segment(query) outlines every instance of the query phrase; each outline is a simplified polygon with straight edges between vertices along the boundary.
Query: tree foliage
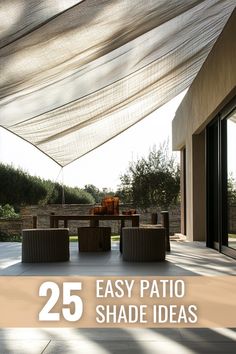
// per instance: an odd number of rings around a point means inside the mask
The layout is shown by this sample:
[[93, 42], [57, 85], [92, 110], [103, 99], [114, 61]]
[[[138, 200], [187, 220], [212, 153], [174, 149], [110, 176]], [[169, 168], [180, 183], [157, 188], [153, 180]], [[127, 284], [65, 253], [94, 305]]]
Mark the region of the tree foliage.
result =
[[[20, 169], [15, 169], [11, 166], [0, 164], [0, 204], [4, 205], [6, 204], [10, 204], [16, 207], [21, 205], [44, 204], [58, 204], [62, 203], [62, 197], [63, 189], [61, 184], [48, 180], [44, 180], [38, 177], [34, 177], [25, 172]], [[64, 188], [65, 203], [91, 204], [95, 203], [93, 196], [84, 190], [79, 188], [74, 188], [66, 186]]]
[[4, 204], [6, 205], [0, 205], [0, 218], [7, 218], [12, 219], [19, 218], [19, 214], [17, 214], [12, 206], [8, 204]]
[[39, 200], [43, 199], [47, 196], [47, 191], [39, 178], [33, 177], [19, 169], [14, 169], [13, 167], [0, 164], [0, 186], [1, 184], [0, 193], [0, 203], [4, 205], [5, 204], [9, 204], [18, 206], [22, 204], [37, 204]]
[[156, 207], [167, 208], [171, 205], [176, 203], [179, 197], [180, 185], [180, 172], [179, 167], [174, 158], [173, 155], [169, 156], [168, 143], [165, 143], [157, 149], [154, 145], [147, 158], [143, 157], [134, 162], [131, 162], [126, 172], [120, 177], [121, 183], [118, 193], [122, 201], [126, 203], [132, 203], [137, 207], [145, 209], [149, 207]]
[[236, 181], [232, 174], [230, 174], [230, 176], [228, 178], [228, 184], [227, 189], [228, 187], [228, 199], [230, 204], [236, 204]]
[[[94, 204], [95, 201], [92, 195], [84, 190], [76, 187], [72, 187], [66, 186], [62, 187], [62, 185], [58, 183], [50, 181], [51, 180], [47, 180], [43, 182], [48, 192], [46, 198], [40, 202], [42, 203], [40, 204], [61, 204], [64, 198], [64, 200], [66, 204]], [[64, 192], [64, 197], [63, 195]]]
[[94, 199], [96, 203], [100, 203], [103, 197], [103, 193], [94, 185], [92, 184], [88, 184], [84, 186], [84, 190], [93, 196]]
[[105, 188], [104, 188], [101, 190], [94, 185], [92, 184], [88, 184], [84, 186], [84, 190], [93, 196], [94, 199], [96, 203], [101, 203], [102, 199], [106, 196], [108, 195], [110, 196], [114, 196], [115, 194], [115, 192], [110, 190], [111, 189]]

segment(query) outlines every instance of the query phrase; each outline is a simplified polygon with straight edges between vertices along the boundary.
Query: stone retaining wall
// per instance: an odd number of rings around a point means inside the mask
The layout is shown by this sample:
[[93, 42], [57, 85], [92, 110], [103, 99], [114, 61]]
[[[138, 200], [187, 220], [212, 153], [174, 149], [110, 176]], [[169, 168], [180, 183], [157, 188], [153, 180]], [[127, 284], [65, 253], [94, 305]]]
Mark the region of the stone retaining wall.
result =
[[[49, 227], [49, 217], [51, 213], [68, 215], [89, 214], [90, 210], [94, 205], [74, 204], [67, 204], [63, 206], [55, 204], [53, 205], [39, 206], [37, 205], [22, 207], [20, 213], [21, 215], [21, 219], [0, 219], [0, 231], [10, 235], [17, 235], [21, 234], [21, 230], [25, 228], [33, 228], [33, 221], [32, 216], [38, 216], [38, 227], [44, 228]], [[170, 234], [179, 233], [180, 231], [180, 207], [176, 207], [169, 210], [170, 224]], [[236, 205], [232, 205], [229, 209], [229, 233], [236, 234]], [[149, 209], [147, 212], [137, 211], [140, 215], [140, 224], [151, 224], [151, 213], [156, 212], [160, 213], [160, 209], [156, 209]], [[87, 226], [89, 221], [69, 221], [70, 235], [77, 235], [77, 227], [82, 226]], [[112, 226], [112, 234], [119, 234], [119, 230], [120, 224], [116, 221], [100, 221], [101, 226]], [[120, 211], [132, 208], [132, 205], [120, 205]], [[160, 214], [159, 215], [158, 223], [161, 222]], [[127, 227], [131, 224], [128, 220]], [[61, 225], [63, 228], [63, 223]]]
[[[10, 235], [20, 235], [22, 229], [33, 227], [33, 216], [37, 216], [38, 220], [38, 228], [46, 228], [50, 226], [50, 214], [53, 213], [56, 215], [85, 215], [90, 213], [90, 209], [95, 205], [67, 204], [65, 205], [53, 205], [39, 206], [37, 205], [22, 207], [20, 211], [21, 219], [0, 219], [0, 231]], [[170, 209], [169, 213], [170, 217], [170, 234], [172, 234], [180, 232], [180, 210], [178, 207]], [[161, 211], [157, 209], [151, 209], [146, 212], [138, 210], [137, 211], [140, 215], [140, 224], [151, 224], [151, 213]], [[78, 226], [88, 226], [90, 221], [69, 221], [68, 225], [70, 229], [70, 235], [76, 235]], [[100, 226], [112, 226], [112, 234], [119, 234], [120, 230], [120, 222], [114, 221], [101, 221]], [[120, 211], [132, 208], [132, 205], [120, 205]], [[131, 226], [131, 221], [127, 221], [125, 226]], [[159, 215], [158, 223], [161, 223], [160, 213]], [[63, 221], [59, 226], [63, 227]]]
[[[63, 205], [53, 204], [52, 205], [40, 206], [34, 205], [32, 206], [22, 207], [20, 212], [23, 220], [23, 228], [32, 228], [32, 216], [38, 216], [38, 227], [43, 228], [49, 227], [50, 218], [50, 214], [53, 213], [56, 215], [86, 215], [90, 213], [90, 209], [95, 205], [73, 204], [67, 204]], [[169, 211], [170, 215], [170, 233], [172, 234], [180, 232], [180, 208], [176, 207], [177, 208], [173, 208]], [[68, 226], [70, 229], [70, 235], [77, 235], [77, 228], [80, 226], [88, 226], [90, 221], [72, 221], [74, 220], [68, 222]], [[152, 210], [151, 209], [146, 212], [137, 211], [140, 215], [140, 223], [145, 224], [151, 224], [151, 212], [161, 212], [158, 209]], [[101, 221], [100, 224], [102, 226], [112, 226], [112, 234], [119, 234], [120, 226], [119, 222], [115, 221]], [[124, 210], [132, 208], [132, 205], [126, 205], [120, 205], [120, 213]], [[127, 221], [125, 226], [131, 226], [131, 221]], [[63, 220], [59, 226], [63, 227]], [[161, 222], [160, 215], [158, 222]]]
[[23, 224], [23, 220], [21, 219], [0, 219], [0, 232], [2, 232], [8, 235], [20, 235], [21, 233], [22, 228]]

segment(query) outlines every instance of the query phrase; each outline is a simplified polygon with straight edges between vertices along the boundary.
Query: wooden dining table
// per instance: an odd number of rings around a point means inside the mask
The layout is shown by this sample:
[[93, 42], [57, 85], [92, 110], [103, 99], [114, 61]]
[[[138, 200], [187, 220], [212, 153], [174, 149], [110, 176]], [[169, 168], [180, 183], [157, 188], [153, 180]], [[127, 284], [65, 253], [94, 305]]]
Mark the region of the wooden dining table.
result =
[[64, 221], [64, 227], [67, 228], [68, 226], [68, 221], [73, 220], [88, 220], [90, 224], [91, 227], [98, 227], [99, 225], [99, 221], [105, 220], [110, 221], [114, 220], [121, 221], [121, 227], [125, 227], [125, 221], [130, 220], [131, 220], [132, 224], [132, 227], [139, 227], [139, 214], [126, 215], [120, 214], [118, 215], [50, 215], [50, 227], [53, 228], [58, 228], [59, 226], [59, 221]]
[[50, 227], [53, 228], [57, 228], [59, 227], [59, 223], [60, 221], [64, 221], [64, 228], [68, 228], [68, 221], [73, 220], [88, 220], [90, 224], [90, 227], [99, 227], [99, 221], [110, 221], [114, 220], [121, 221], [120, 242], [120, 252], [122, 252], [122, 229], [125, 225], [125, 221], [131, 220], [132, 224], [132, 227], [139, 227], [139, 214], [126, 215], [120, 214], [118, 215], [50, 215]]

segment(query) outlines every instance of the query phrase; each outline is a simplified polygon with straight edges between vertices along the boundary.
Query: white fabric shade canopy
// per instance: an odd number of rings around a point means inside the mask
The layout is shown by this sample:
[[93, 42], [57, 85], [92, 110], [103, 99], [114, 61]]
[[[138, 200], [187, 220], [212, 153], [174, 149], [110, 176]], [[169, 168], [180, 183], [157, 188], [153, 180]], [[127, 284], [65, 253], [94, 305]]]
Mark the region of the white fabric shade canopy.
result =
[[190, 85], [226, 23], [236, 4], [234, 0], [133, 0], [87, 0], [83, 1], [63, 0], [0, 0], [0, 125], [31, 143], [62, 166], [66, 165], [109, 140], [139, 121], [181, 92]]

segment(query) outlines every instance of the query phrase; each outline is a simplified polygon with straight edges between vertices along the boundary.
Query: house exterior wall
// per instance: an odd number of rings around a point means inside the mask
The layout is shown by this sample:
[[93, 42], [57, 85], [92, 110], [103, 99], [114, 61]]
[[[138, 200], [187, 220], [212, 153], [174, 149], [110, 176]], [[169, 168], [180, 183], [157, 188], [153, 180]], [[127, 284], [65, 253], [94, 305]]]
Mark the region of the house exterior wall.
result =
[[193, 206], [194, 212], [192, 216], [193, 220], [193, 236], [195, 240], [201, 241], [205, 240], [206, 230], [206, 205], [205, 201], [206, 187], [205, 160], [205, 130], [203, 130], [201, 134], [194, 134], [192, 138], [192, 146], [193, 150], [192, 157], [192, 177], [193, 181], [192, 182]]
[[[205, 156], [203, 146], [203, 132], [206, 126], [213, 118], [236, 94], [236, 89], [235, 85], [236, 81], [236, 43], [235, 39], [236, 27], [236, 11], [235, 9], [230, 18], [201, 69], [188, 91], [177, 111], [174, 119], [172, 123], [173, 138], [172, 139], [173, 150], [180, 150], [186, 147], [186, 234], [190, 240], [201, 240], [205, 239], [205, 229], [206, 217], [205, 202], [206, 198], [205, 193], [205, 187], [199, 188], [200, 181], [203, 181], [204, 175]], [[201, 228], [196, 226], [201, 224]], [[199, 168], [202, 171], [198, 172]]]

